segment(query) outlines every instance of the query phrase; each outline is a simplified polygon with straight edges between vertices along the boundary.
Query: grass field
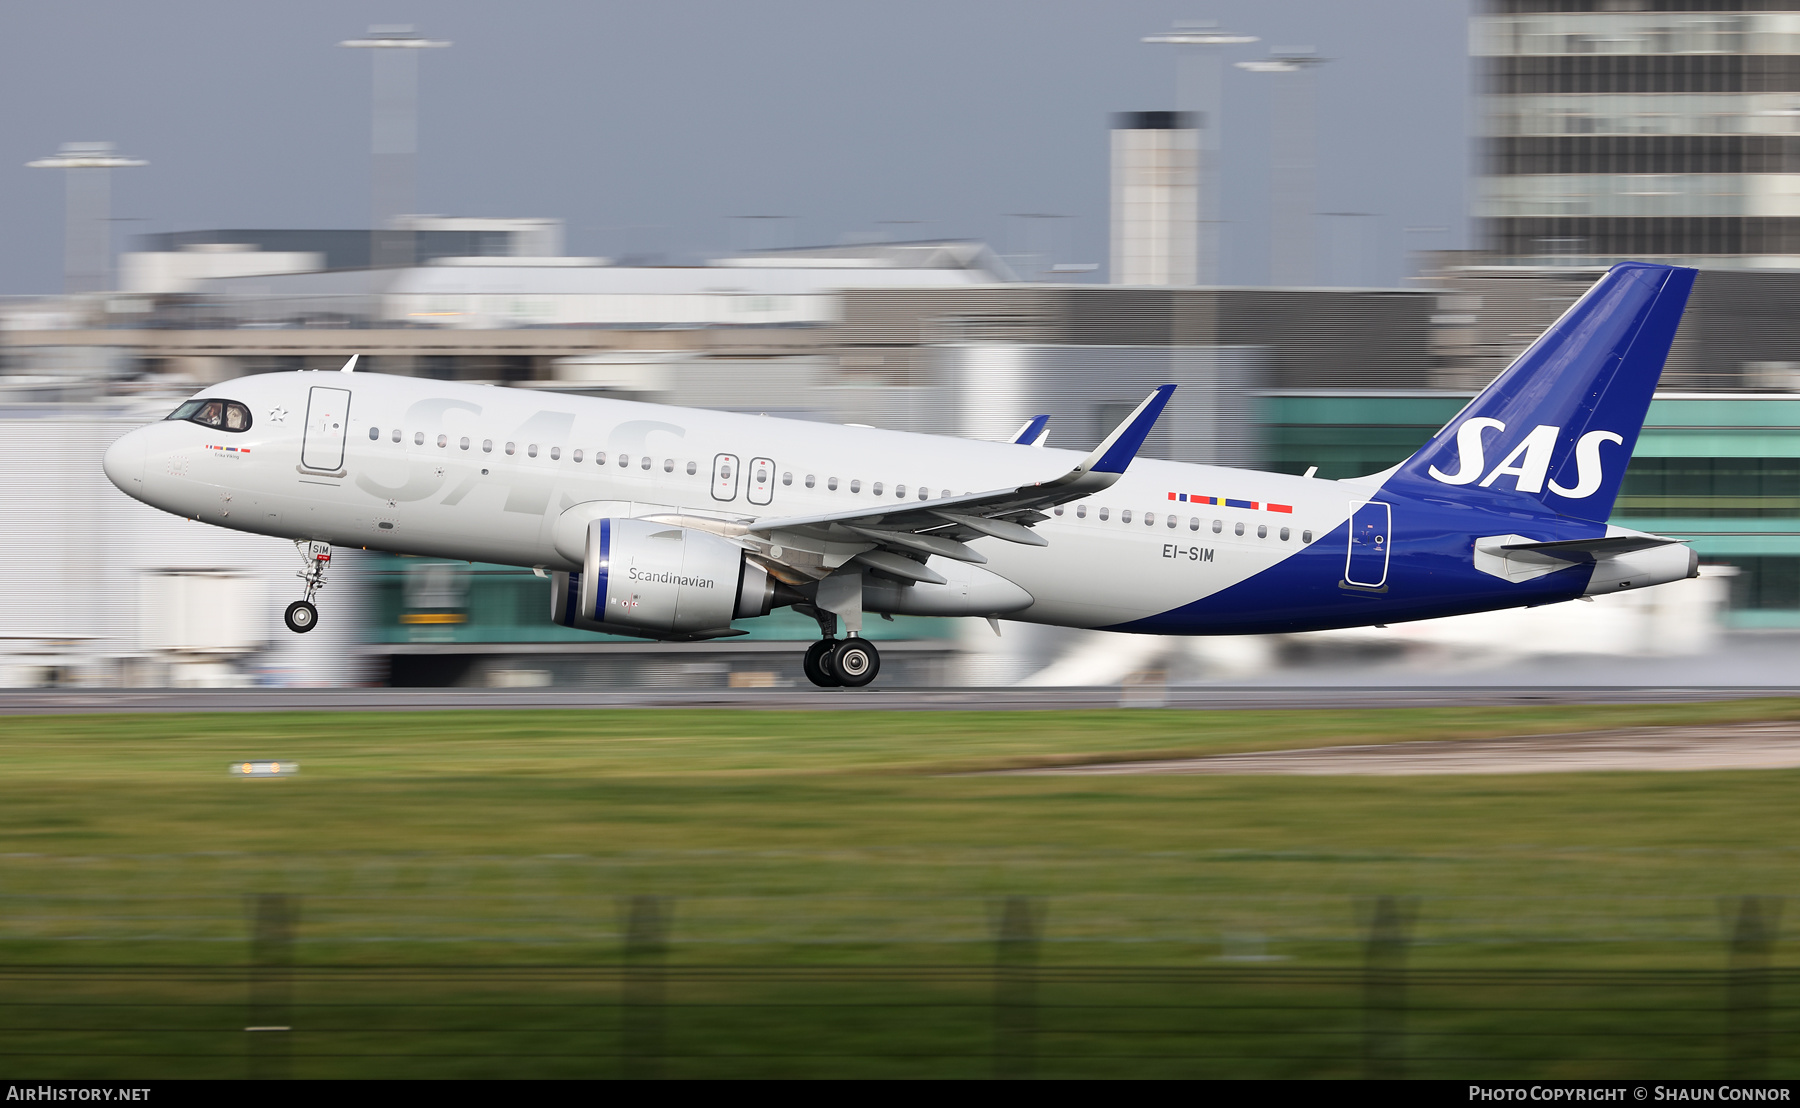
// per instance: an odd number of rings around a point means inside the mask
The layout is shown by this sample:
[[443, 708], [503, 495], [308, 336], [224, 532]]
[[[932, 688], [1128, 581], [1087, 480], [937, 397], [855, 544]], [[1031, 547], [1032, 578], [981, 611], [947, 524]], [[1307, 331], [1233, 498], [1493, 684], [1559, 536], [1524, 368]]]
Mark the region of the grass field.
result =
[[[674, 711], [223, 714], [8, 718], [0, 722], [0, 1065], [5, 1076], [351, 1075], [874, 1074], [1354, 1074], [1372, 1070], [1442, 1076], [1711, 1076], [1800, 1070], [1789, 945], [1729, 944], [1739, 897], [1800, 892], [1800, 773], [1606, 774], [1431, 778], [983, 777], [958, 772], [1082, 760], [1797, 717], [1800, 700], [1693, 705], [1269, 712], [876, 713]], [[295, 897], [291, 945], [278, 926], [250, 942], [260, 894]], [[226, 765], [247, 758], [298, 760], [301, 774], [281, 781], [232, 779]], [[291, 1033], [244, 1033], [246, 1024], [292, 1026]], [[1382, 910], [1407, 923], [1370, 930]]]

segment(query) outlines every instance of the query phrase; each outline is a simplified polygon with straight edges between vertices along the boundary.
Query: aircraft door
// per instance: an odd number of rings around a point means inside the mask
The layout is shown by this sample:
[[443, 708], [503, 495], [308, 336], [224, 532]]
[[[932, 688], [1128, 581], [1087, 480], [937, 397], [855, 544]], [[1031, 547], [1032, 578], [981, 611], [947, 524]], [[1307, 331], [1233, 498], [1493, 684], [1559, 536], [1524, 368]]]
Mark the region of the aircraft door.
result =
[[729, 454], [720, 454], [714, 458], [712, 479], [712, 495], [715, 500], [724, 501], [734, 500], [737, 494], [739, 475], [739, 460], [737, 456]]
[[771, 501], [775, 476], [773, 460], [765, 458], [753, 458], [749, 465], [746, 490], [749, 503], [756, 505], [768, 505]]
[[1366, 587], [1381, 587], [1385, 585], [1389, 565], [1391, 510], [1386, 502], [1352, 502], [1352, 512], [1349, 523], [1349, 543], [1345, 573], [1345, 583]]
[[343, 468], [349, 408], [351, 393], [346, 389], [316, 386], [310, 389], [301, 459], [302, 467], [315, 470], [333, 472]]

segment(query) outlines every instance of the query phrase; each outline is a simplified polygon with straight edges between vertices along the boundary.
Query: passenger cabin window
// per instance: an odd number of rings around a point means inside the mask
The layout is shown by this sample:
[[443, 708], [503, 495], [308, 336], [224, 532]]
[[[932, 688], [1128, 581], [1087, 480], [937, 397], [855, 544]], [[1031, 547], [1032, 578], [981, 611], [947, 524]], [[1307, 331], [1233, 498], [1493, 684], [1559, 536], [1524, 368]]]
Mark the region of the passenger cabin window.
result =
[[1063, 516], [1064, 512], [1064, 507], [1060, 505], [1053, 507], [1052, 512], [1054, 516], [1059, 517]]
[[425, 440], [424, 432], [415, 432], [413, 441], [415, 445], [423, 445]]
[[1266, 538], [1268, 533], [1268, 529], [1266, 525], [1258, 525], [1257, 530], [1257, 538]]
[[629, 468], [629, 455], [622, 453], [617, 458], [617, 463], [620, 468]]
[[553, 446], [550, 450], [550, 456], [551, 460], [560, 460], [561, 454], [561, 450], [559, 446]]
[[1223, 526], [1222, 521], [1215, 519], [1212, 524], [1212, 532], [1215, 534], [1221, 533]]
[[836, 477], [832, 477], [828, 479], [828, 491], [837, 491], [839, 484], [839, 479]]
[[369, 437], [371, 441], [378, 441], [379, 437], [379, 427], [371, 427], [369, 430]]
[[166, 418], [170, 420], [188, 421], [211, 428], [236, 433], [249, 430], [252, 422], [248, 408], [240, 402], [211, 398], [189, 400], [180, 405]]
[[1286, 527], [1282, 527], [1279, 534], [1280, 540], [1284, 542], [1289, 541], [1290, 537], [1290, 529]]
[[448, 444], [448, 436], [441, 434], [437, 438], [437, 446], [441, 449], [446, 448]]
[[646, 471], [650, 470], [652, 466], [652, 459], [647, 455], [641, 459], [640, 468]]
[[849, 490], [853, 493], [860, 493], [861, 489], [861, 483], [860, 479], [852, 479], [850, 483]]
[[804, 484], [806, 488], [810, 489], [815, 487], [815, 476], [810, 474], [805, 477]]
[[512, 442], [506, 442], [504, 449], [505, 454], [510, 456], [515, 454], [516, 450], [516, 444]]
[[528, 457], [534, 458], [538, 456], [539, 449], [538, 444], [529, 444], [527, 450]]
[[686, 474], [691, 476], [697, 474], [697, 463], [693, 461], [689, 461], [686, 465], [685, 470]]
[[895, 496], [900, 499], [904, 499], [906, 495], [906, 486], [903, 484], [899, 484], [895, 486]]
[[393, 443], [400, 443], [402, 440], [402, 430], [396, 427], [392, 432], [391, 438]]
[[583, 461], [584, 451], [578, 448], [572, 452], [572, 463], [580, 464]]
[[485, 453], [491, 453], [493, 448], [493, 440], [488, 440], [484, 439], [482, 443], [482, 451]]
[[921, 500], [929, 499], [929, 488], [921, 487], [918, 493], [918, 498]]
[[782, 477], [782, 482], [783, 486], [791, 486], [793, 482], [793, 474], [790, 472], [783, 472]]
[[883, 483], [879, 481], [873, 483], [872, 488], [872, 495], [877, 496], [881, 496], [883, 493]]
[[1189, 523], [1190, 530], [1193, 531], [1198, 532], [1201, 526], [1201, 522], [1198, 517], [1191, 517]]
[[468, 451], [471, 446], [471, 440], [466, 436], [459, 439], [459, 448], [464, 451]]
[[1177, 528], [1178, 523], [1178, 518], [1172, 514], [1167, 517], [1167, 527], [1171, 529]]
[[1156, 518], [1155, 514], [1147, 512], [1144, 517], [1144, 522], [1147, 527], [1154, 527]]
[[604, 466], [607, 462], [607, 454], [603, 451], [597, 451], [594, 456], [594, 460], [596, 465]]
[[663, 468], [665, 473], [672, 473], [674, 469], [675, 463], [673, 459], [665, 459]]
[[1106, 507], [1101, 507], [1098, 512], [1098, 517], [1101, 521], [1105, 521], [1109, 519], [1109, 509]]
[[1304, 530], [1302, 533], [1302, 542], [1310, 544], [1313, 540], [1313, 536], [1311, 530]]
[[1121, 512], [1121, 522], [1127, 524], [1131, 523], [1132, 517], [1132, 511], [1128, 509]]
[[1087, 514], [1087, 507], [1084, 503], [1076, 506], [1076, 518], [1085, 518]]
[[1235, 525], [1234, 532], [1236, 536], [1243, 536], [1245, 533], [1245, 525], [1240, 522]]

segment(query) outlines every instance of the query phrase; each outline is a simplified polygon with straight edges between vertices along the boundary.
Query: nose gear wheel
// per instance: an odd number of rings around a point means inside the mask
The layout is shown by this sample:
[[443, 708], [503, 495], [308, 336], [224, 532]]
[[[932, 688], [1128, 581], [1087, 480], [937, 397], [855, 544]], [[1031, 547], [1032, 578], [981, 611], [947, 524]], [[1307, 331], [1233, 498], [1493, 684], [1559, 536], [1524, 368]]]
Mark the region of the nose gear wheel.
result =
[[284, 621], [289, 630], [295, 633], [305, 633], [316, 627], [318, 616], [316, 606], [306, 600], [294, 602], [287, 607], [284, 614]]

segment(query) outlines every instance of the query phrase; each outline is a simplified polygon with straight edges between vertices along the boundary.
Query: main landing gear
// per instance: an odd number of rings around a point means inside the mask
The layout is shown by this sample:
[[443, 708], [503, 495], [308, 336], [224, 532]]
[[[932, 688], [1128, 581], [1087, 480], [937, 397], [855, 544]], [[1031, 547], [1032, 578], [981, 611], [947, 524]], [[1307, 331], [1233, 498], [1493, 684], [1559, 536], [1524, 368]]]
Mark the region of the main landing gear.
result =
[[844, 687], [859, 688], [867, 685], [875, 679], [880, 669], [880, 655], [872, 644], [862, 638], [853, 636], [842, 640], [826, 638], [815, 643], [807, 649], [803, 659], [803, 670], [810, 681], [818, 687]]
[[[880, 671], [880, 657], [875, 647], [861, 636], [861, 577], [859, 573], [825, 578], [815, 601], [794, 608], [818, 620], [822, 638], [808, 648], [803, 658], [803, 672], [814, 685], [825, 688], [839, 687], [860, 688], [872, 682]], [[847, 637], [841, 641], [836, 638], [840, 614], [845, 618]]]
[[331, 560], [330, 545], [326, 543], [298, 540], [295, 545], [306, 567], [295, 575], [303, 581], [305, 588], [305, 598], [289, 605], [284, 612], [284, 621], [289, 630], [295, 633], [306, 633], [318, 625], [318, 611], [313, 601], [317, 592], [326, 582], [325, 572]]

